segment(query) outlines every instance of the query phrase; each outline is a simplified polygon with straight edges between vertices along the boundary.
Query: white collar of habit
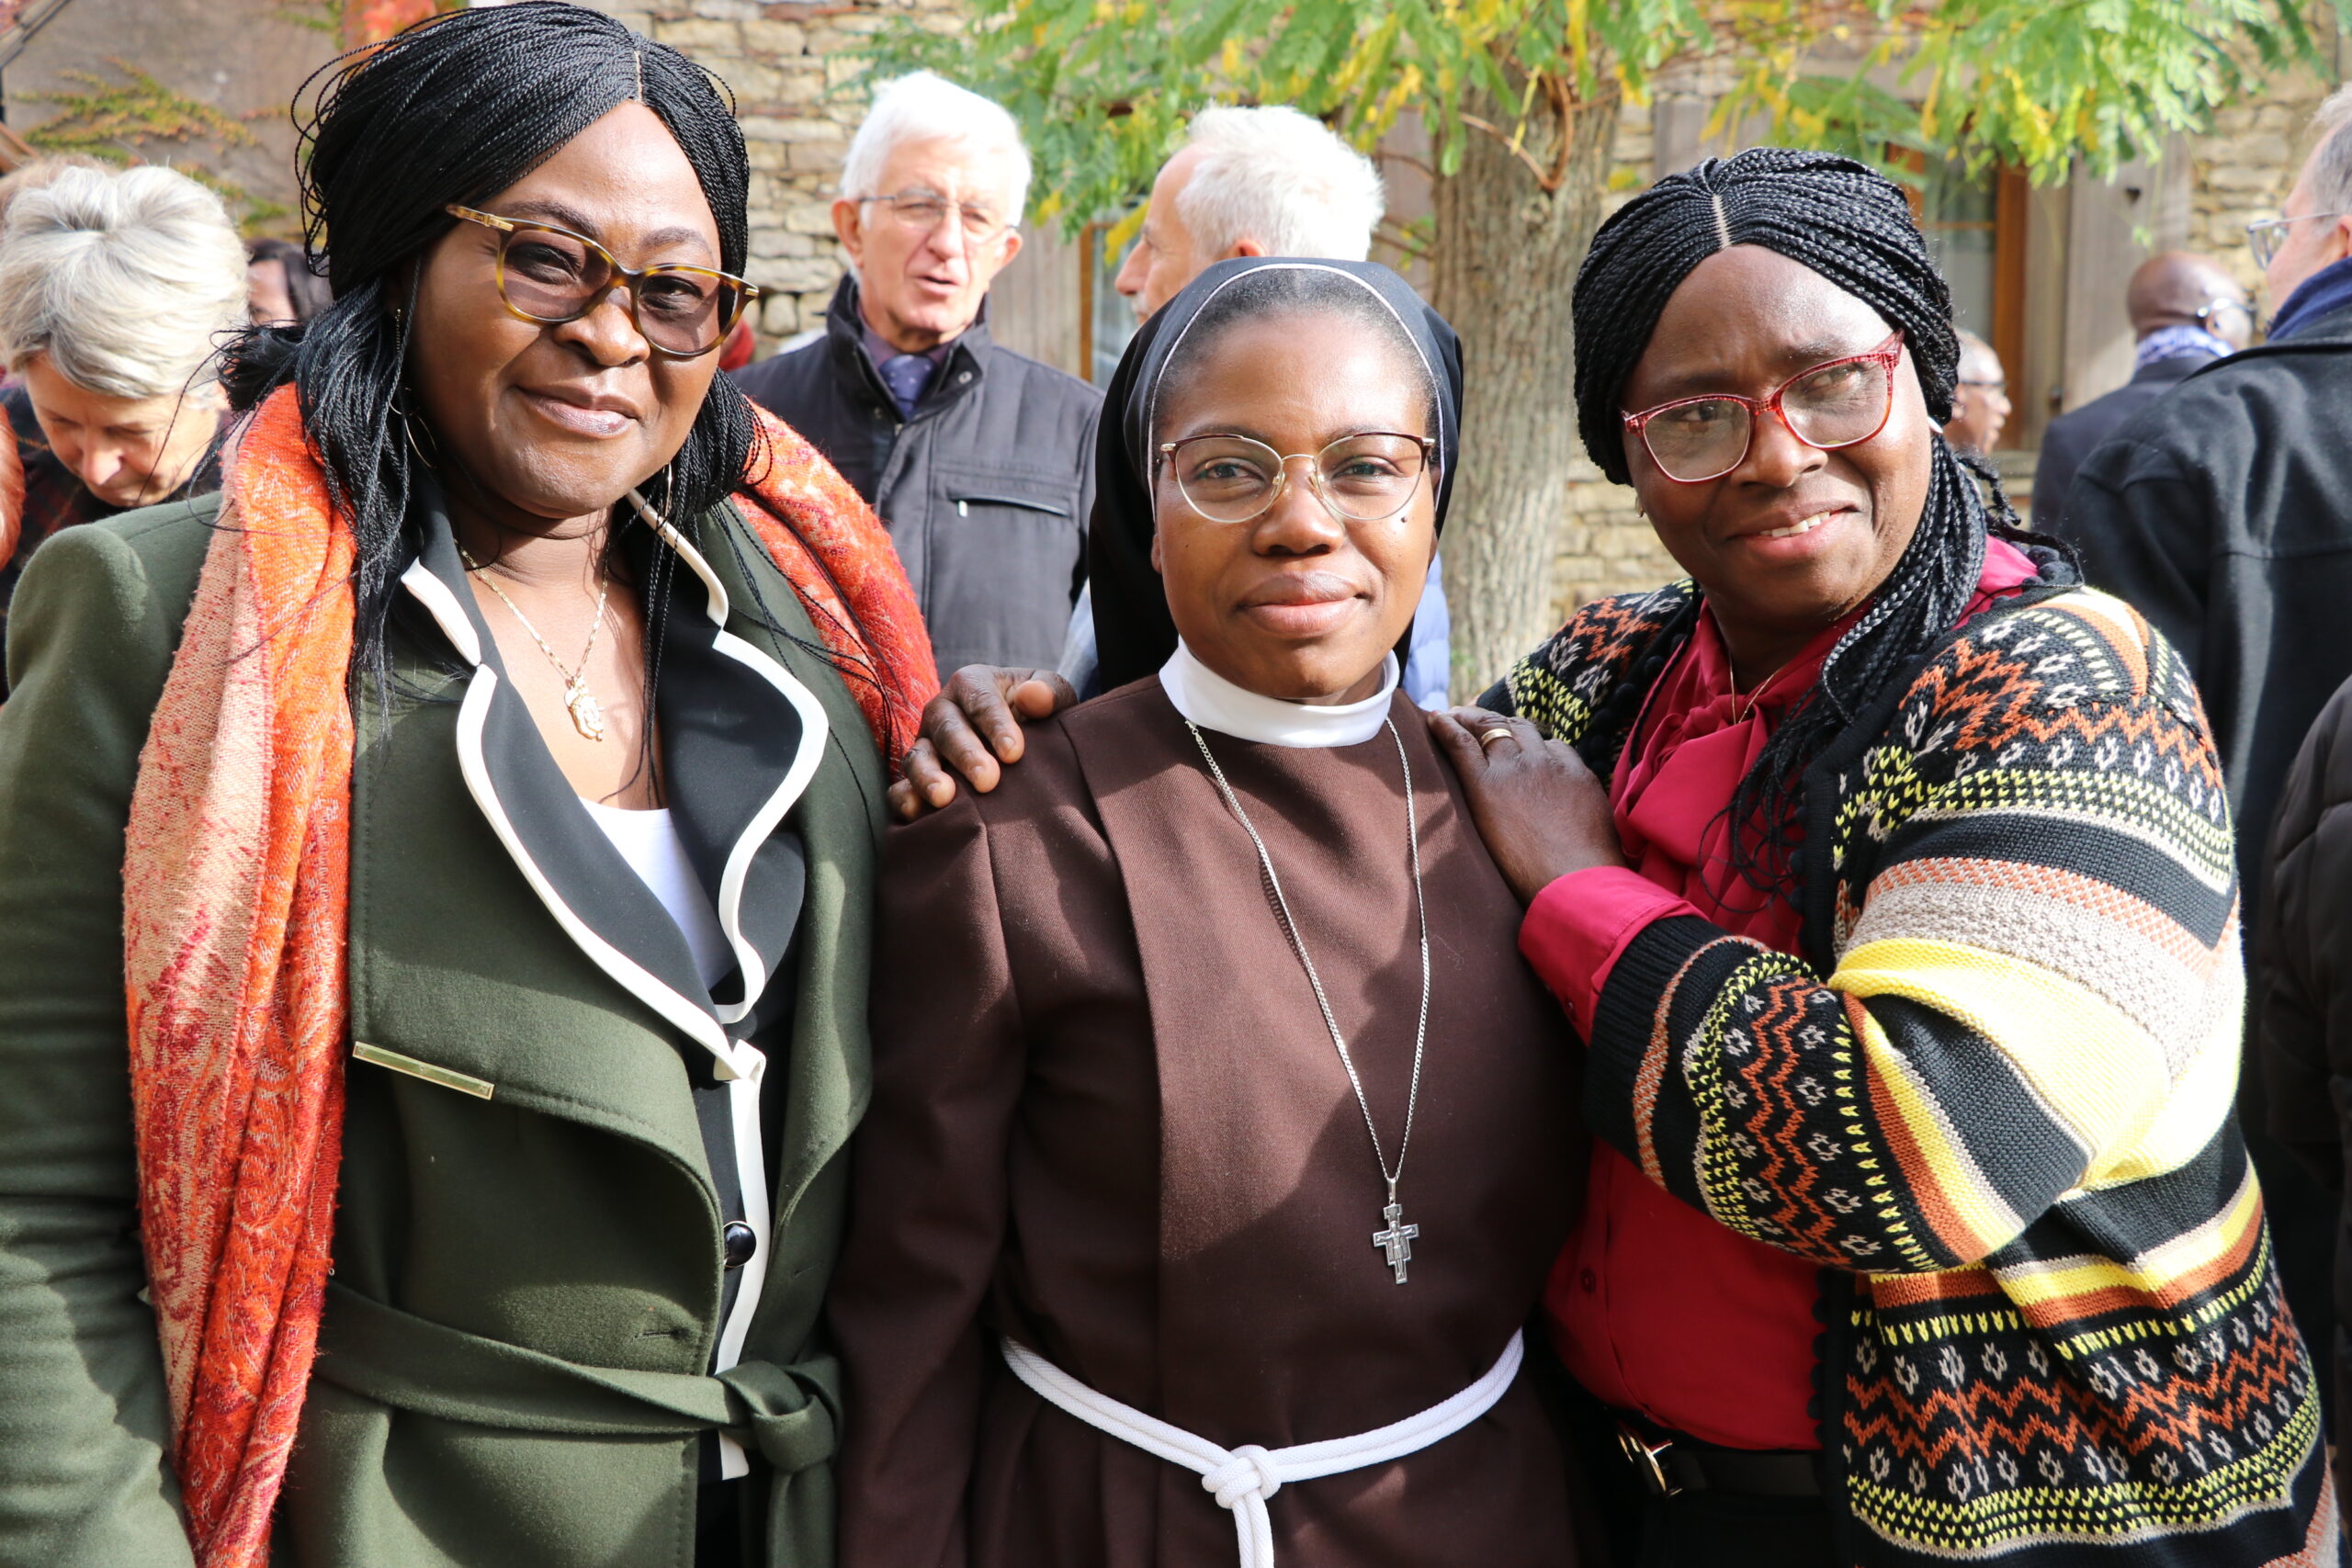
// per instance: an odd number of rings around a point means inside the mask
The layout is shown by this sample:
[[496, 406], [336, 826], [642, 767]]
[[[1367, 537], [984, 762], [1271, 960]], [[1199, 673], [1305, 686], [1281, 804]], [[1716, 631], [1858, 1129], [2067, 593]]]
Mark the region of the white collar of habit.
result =
[[1199, 660], [1180, 640], [1176, 650], [1159, 674], [1163, 689], [1179, 714], [1199, 727], [1247, 741], [1296, 749], [1330, 748], [1362, 743], [1377, 736], [1387, 717], [1391, 698], [1400, 682], [1400, 667], [1393, 651], [1384, 660], [1379, 689], [1364, 700], [1341, 705], [1309, 705], [1268, 697], [1247, 690], [1220, 676]]

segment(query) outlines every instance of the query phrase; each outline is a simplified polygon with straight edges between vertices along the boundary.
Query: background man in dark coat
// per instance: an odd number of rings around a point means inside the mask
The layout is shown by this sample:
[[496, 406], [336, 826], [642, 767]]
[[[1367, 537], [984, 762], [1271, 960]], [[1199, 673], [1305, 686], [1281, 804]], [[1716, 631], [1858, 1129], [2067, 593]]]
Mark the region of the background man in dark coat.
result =
[[[2314, 118], [2319, 135], [2278, 220], [2249, 227], [2276, 311], [2267, 342], [2193, 372], [2091, 455], [2064, 504], [2061, 534], [2085, 547], [2091, 581], [2127, 599], [2172, 640], [2195, 673], [2230, 787], [2246, 920], [2263, 909], [2267, 841], [2283, 780], [2316, 715], [2352, 670], [2352, 87], [2332, 94]], [[2261, 1179], [2290, 1301], [2303, 1324], [2327, 1323], [2335, 1203], [2274, 1136], [2258, 1071], [2242, 1077], [2241, 1120]]]
[[2344, 1443], [2347, 1395], [2352, 1397], [2352, 1212], [2340, 1207], [2351, 1141], [2339, 1106], [2352, 1106], [2352, 682], [2347, 682], [2322, 712], [2284, 785], [2277, 815], [2259, 945], [2252, 973], [2262, 1072], [2270, 1104], [2270, 1131], [2340, 1198], [2335, 1238], [2335, 1314], [2301, 1320], [2316, 1361], [2332, 1369], [2339, 1497], [2352, 1476], [2352, 1446]]
[[854, 268], [832, 298], [822, 338], [737, 373], [742, 389], [813, 442], [883, 517], [915, 589], [943, 676], [967, 663], [1051, 669], [1058, 659], [1080, 579], [1098, 391], [1082, 382], [991, 343], [983, 317], [990, 281], [1015, 255], [1031, 166], [1013, 121], [1000, 107], [924, 72], [885, 84], [849, 147], [832, 221]]
[[2124, 386], [2052, 420], [2045, 431], [2035, 470], [2033, 499], [2034, 525], [2047, 532], [2058, 528], [2065, 499], [2086, 457], [2136, 414], [2195, 370], [2249, 345], [2254, 321], [2245, 290], [2215, 259], [2188, 252], [2167, 252], [2150, 258], [2135, 270], [2127, 287], [2126, 308], [2137, 342], [2133, 375]]

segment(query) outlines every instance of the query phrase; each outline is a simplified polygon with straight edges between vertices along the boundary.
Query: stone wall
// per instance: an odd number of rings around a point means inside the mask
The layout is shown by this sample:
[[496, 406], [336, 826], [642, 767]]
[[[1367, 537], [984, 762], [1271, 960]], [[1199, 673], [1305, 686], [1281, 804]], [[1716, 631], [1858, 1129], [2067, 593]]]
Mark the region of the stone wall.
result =
[[848, 54], [893, 15], [915, 14], [927, 25], [948, 28], [958, 25], [956, 0], [586, 0], [589, 4], [697, 61], [721, 77], [734, 92], [752, 164], [750, 278], [764, 289], [759, 323], [763, 352], [784, 337], [819, 326], [842, 266], [829, 212], [847, 141], [864, 113], [864, 98], [841, 89], [857, 72]]
[[[2191, 141], [2188, 156], [2191, 164], [2188, 247], [2222, 259], [2258, 299], [2262, 279], [2245, 240], [2245, 224], [2278, 216], [2310, 143], [2310, 118], [2334, 85], [2299, 73], [2259, 97], [2219, 110], [2210, 134]], [[2280, 302], [2264, 301], [2265, 314]]]

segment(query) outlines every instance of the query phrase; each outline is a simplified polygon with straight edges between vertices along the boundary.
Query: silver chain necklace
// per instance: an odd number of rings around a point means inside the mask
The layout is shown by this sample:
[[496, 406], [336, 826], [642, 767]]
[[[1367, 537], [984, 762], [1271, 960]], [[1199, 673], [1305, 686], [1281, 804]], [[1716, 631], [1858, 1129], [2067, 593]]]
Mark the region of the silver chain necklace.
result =
[[1200, 728], [1187, 718], [1186, 724], [1225, 802], [1254, 844], [1269, 899], [1309, 980], [1323, 1020], [1351, 1087], [1372, 1142], [1388, 1199], [1382, 1212], [1385, 1225], [1370, 1238], [1393, 1269], [1396, 1284], [1406, 1284], [1412, 1242], [1421, 1232], [1418, 1225], [1405, 1224], [1397, 1190], [1410, 1142], [1422, 1070], [1430, 991], [1430, 947], [1418, 843], [1418, 823], [1409, 760], [1392, 718], [1385, 725], [1397, 750], [1403, 772], [1408, 835], [1408, 848], [1419, 934], [1421, 993], [1405, 1123], [1395, 1165], [1389, 1163], [1357, 1068], [1287, 902], [1267, 848], [1219, 767]]

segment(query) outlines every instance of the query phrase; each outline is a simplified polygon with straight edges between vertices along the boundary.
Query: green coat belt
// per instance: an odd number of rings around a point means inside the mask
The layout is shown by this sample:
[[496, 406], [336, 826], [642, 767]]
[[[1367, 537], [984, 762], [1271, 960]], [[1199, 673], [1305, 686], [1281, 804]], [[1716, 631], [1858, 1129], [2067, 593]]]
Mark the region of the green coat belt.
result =
[[[819, 699], [829, 730], [818, 767], [785, 818], [805, 846], [806, 882], [789, 975], [790, 1014], [768, 1038], [775, 1218], [762, 1294], [739, 1365], [709, 1376], [725, 1286], [720, 1207], [687, 1087], [696, 1047], [584, 953], [532, 886], [460, 776], [457, 675], [424, 653], [395, 653], [403, 698], [365, 712], [353, 796], [350, 977], [351, 1064], [334, 1280], [302, 1426], [279, 1504], [274, 1558], [304, 1568], [571, 1568], [693, 1563], [699, 1465], [707, 1432], [724, 1429], [755, 1455], [751, 1503], [765, 1510], [764, 1545], [745, 1562], [820, 1568], [831, 1561], [837, 1373], [818, 1323], [844, 1216], [844, 1146], [867, 1097], [870, 911], [886, 773], [864, 722], [789, 586], [730, 513], [704, 525], [739, 536], [707, 553], [733, 605], [726, 628], [780, 663]], [[120, 863], [136, 764], [210, 536], [212, 499], [151, 509], [59, 534], [27, 569], [8, 627], [13, 696], [0, 711], [0, 1562], [55, 1568], [164, 1568], [187, 1560], [168, 1461], [168, 1415], [139, 1243], [123, 1010]]]

